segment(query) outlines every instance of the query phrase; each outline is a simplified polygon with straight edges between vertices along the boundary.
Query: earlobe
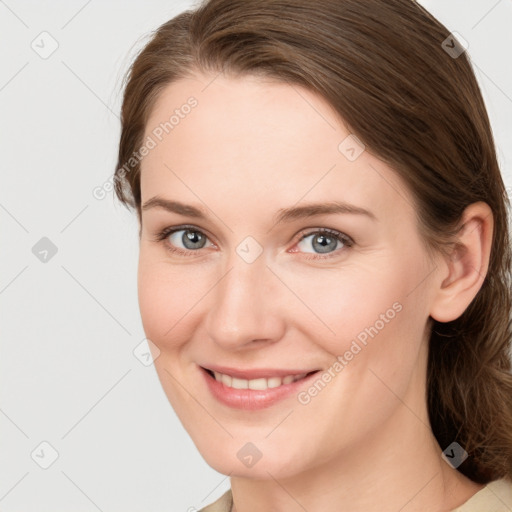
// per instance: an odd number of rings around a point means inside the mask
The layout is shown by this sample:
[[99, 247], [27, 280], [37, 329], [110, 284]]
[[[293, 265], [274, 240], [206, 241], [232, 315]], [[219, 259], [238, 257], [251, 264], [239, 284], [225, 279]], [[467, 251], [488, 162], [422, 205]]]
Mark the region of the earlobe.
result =
[[448, 322], [456, 319], [461, 316], [477, 294], [483, 284], [488, 268], [492, 243], [493, 223], [493, 216], [490, 208], [485, 202], [479, 202], [469, 205], [465, 210], [461, 220], [461, 227], [456, 236], [451, 253], [445, 260], [443, 267], [444, 271], [434, 297], [431, 308], [430, 316], [440, 322]]

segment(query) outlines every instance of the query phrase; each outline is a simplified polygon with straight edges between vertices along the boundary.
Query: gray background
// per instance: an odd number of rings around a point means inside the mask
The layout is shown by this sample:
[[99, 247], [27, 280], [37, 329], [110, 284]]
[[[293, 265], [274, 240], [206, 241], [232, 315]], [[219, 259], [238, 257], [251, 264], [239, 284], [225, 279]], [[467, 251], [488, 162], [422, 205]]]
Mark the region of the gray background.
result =
[[[136, 217], [114, 201], [112, 191], [101, 200], [93, 197], [93, 189], [110, 181], [116, 162], [122, 77], [137, 50], [146, 42], [150, 31], [194, 3], [188, 1], [112, 2], [54, 0], [50, 2], [0, 0], [0, 39], [1, 43], [0, 90], [1, 167], [0, 210], [2, 249], [0, 280], [1, 341], [0, 374], [0, 509], [4, 511], [188, 511], [213, 501], [229, 487], [229, 480], [205, 464], [173, 412], [151, 365], [146, 366], [144, 334], [138, 310], [136, 280], [138, 243]], [[512, 1], [423, 0], [423, 4], [451, 30], [459, 33], [467, 42], [492, 123], [505, 181], [512, 190], [512, 73], [509, 60], [512, 47]], [[59, 47], [48, 56], [53, 44]]]

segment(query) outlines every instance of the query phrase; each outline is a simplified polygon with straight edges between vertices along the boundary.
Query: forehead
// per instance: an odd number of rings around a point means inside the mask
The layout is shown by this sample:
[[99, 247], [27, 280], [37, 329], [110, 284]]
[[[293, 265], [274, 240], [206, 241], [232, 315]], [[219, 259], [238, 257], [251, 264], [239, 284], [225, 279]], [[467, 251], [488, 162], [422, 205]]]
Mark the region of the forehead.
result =
[[141, 188], [143, 201], [155, 195], [187, 197], [197, 203], [198, 197], [208, 197], [212, 202], [223, 203], [228, 197], [231, 204], [249, 212], [254, 203], [256, 212], [262, 201], [270, 207], [288, 206], [299, 201], [344, 200], [385, 212], [391, 216], [408, 207], [407, 192], [396, 174], [368, 151], [355, 139], [331, 106], [318, 95], [298, 86], [254, 77], [232, 78], [197, 75], [173, 83], [163, 90], [150, 115], [145, 132], [145, 140], [152, 139], [154, 146], [141, 162]]
[[[182, 143], [194, 132], [194, 139], [202, 142], [204, 149], [218, 155], [235, 153], [240, 144], [244, 144], [244, 154], [248, 156], [271, 156], [272, 150], [283, 144], [283, 149], [295, 153], [309, 149], [314, 150], [318, 148], [318, 144], [323, 141], [323, 149], [329, 148], [333, 152], [332, 141], [337, 139], [345, 130], [335, 116], [334, 110], [317, 95], [298, 86], [250, 76], [238, 78], [228, 78], [224, 76], [212, 77], [198, 75], [192, 78], [179, 80], [170, 85], [160, 94], [146, 126], [146, 136], [160, 129], [174, 116], [163, 137], [171, 142]], [[192, 97], [196, 105], [190, 109], [186, 106]], [[307, 136], [309, 143], [305, 148], [303, 142]], [[222, 147], [215, 145], [221, 139], [224, 143]], [[324, 139], [327, 132], [333, 139]], [[284, 156], [283, 152], [279, 152], [280, 158]]]

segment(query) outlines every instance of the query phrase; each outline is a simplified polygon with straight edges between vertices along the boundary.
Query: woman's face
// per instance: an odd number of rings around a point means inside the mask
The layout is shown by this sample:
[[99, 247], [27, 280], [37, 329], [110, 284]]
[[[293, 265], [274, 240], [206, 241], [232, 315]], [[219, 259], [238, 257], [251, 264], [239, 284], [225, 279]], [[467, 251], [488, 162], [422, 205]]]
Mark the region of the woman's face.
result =
[[355, 463], [362, 454], [400, 440], [408, 424], [427, 422], [424, 388], [428, 317], [433, 295], [433, 264], [428, 258], [418, 232], [412, 198], [397, 176], [354, 138], [323, 99], [300, 87], [253, 78], [230, 78], [199, 75], [170, 84], [162, 93], [148, 121], [145, 136], [147, 151], [141, 166], [142, 220], [138, 281], [140, 310], [146, 336], [154, 345], [155, 367], [171, 404], [205, 460], [220, 473], [258, 478], [291, 476], [322, 464]]

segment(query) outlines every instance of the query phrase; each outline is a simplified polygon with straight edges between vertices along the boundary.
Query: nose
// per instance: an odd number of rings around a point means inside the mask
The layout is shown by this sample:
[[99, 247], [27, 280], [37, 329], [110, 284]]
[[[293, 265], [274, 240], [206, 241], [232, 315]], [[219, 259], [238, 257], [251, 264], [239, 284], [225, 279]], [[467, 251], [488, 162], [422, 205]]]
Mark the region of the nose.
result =
[[228, 263], [228, 268], [212, 290], [210, 301], [211, 306], [207, 314], [206, 328], [211, 339], [222, 348], [229, 350], [260, 346], [262, 342], [274, 342], [282, 338], [285, 328], [285, 315], [279, 304], [284, 304], [280, 299], [280, 293], [277, 279], [267, 267], [263, 255], [251, 263], [247, 263], [235, 253]]

